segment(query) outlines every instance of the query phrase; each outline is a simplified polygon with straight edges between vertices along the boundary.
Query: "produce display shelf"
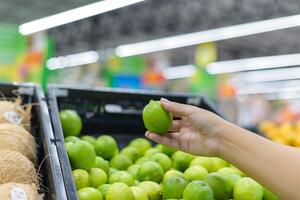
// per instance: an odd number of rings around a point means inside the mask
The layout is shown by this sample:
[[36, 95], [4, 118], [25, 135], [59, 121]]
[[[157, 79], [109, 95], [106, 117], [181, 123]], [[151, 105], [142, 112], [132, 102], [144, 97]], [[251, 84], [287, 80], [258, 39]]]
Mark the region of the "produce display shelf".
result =
[[41, 88], [34, 84], [17, 84], [19, 83], [12, 84], [0, 83], [0, 92], [3, 97], [8, 98], [16, 97], [15, 94], [16, 90], [20, 96], [22, 100], [22, 104], [33, 103], [31, 125], [31, 132], [35, 138], [38, 149], [38, 163], [39, 175], [41, 178], [40, 186], [40, 190], [44, 195], [44, 199], [55, 200], [66, 200], [66, 195], [65, 188], [62, 176], [61, 168], [55, 143], [55, 139], [53, 133], [48, 109], [44, 94]]
[[155, 92], [118, 89], [103, 89], [97, 88], [82, 89], [67, 87], [61, 87], [53, 85], [48, 87], [47, 96], [51, 119], [57, 146], [59, 159], [61, 164], [64, 181], [66, 188], [67, 196], [69, 200], [74, 200], [78, 199], [74, 182], [72, 177], [72, 173], [64, 143], [64, 138], [59, 116], [59, 111], [66, 109], [76, 110], [81, 117], [83, 124], [82, 135], [87, 134], [97, 136], [104, 134], [113, 136], [118, 142], [120, 149], [126, 145], [133, 139], [139, 137], [144, 137], [145, 129], [142, 120], [142, 108], [151, 100], [158, 100], [162, 97], [166, 98], [170, 100], [182, 103], [191, 104], [213, 112], [217, 113], [213, 106], [202, 96], [183, 94], [159, 93]]

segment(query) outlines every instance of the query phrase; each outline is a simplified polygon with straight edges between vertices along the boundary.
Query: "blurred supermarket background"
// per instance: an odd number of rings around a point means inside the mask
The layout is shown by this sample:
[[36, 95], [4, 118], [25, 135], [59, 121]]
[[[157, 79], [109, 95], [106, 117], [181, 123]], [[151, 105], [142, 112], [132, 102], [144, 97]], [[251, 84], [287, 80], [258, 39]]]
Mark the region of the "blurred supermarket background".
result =
[[213, 101], [226, 118], [242, 126], [253, 129], [257, 127], [269, 137], [281, 143], [300, 146], [300, 28], [300, 2], [296, 0], [225, 0], [107, 0], [103, 1], [89, 0], [55, 0], [47, 1], [31, 0], [23, 1], [0, 1], [0, 82], [36, 82], [46, 88], [47, 84], [60, 84], [77, 87], [102, 87], [125, 88], [203, 94]]

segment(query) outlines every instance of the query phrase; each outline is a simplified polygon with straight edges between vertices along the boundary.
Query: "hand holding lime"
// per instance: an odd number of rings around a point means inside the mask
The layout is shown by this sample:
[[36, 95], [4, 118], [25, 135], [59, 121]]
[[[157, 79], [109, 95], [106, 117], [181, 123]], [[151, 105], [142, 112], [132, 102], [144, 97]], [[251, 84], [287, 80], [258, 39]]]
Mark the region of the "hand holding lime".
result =
[[168, 112], [161, 106], [160, 101], [154, 101], [152, 100], [144, 107], [143, 112], [143, 120], [146, 128], [150, 131], [154, 133], [161, 134], [167, 134], [172, 124], [172, 120], [173, 120], [172, 114]]

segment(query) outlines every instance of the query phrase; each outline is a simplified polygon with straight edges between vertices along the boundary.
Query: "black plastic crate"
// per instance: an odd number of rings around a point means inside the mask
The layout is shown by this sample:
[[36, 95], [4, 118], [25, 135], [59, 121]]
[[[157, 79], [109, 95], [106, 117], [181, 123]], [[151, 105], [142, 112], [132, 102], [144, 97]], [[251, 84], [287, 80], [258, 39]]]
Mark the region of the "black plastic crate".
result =
[[44, 199], [62, 200], [66, 199], [66, 194], [60, 165], [58, 157], [57, 151], [48, 109], [43, 92], [40, 87], [34, 84], [10, 84], [0, 83], [0, 93], [8, 98], [15, 97], [15, 90], [19, 94], [22, 100], [22, 103], [33, 103], [31, 125], [31, 132], [34, 136], [36, 140], [38, 147], [38, 164], [40, 167], [39, 175], [41, 176], [41, 191], [39, 192], [43, 192], [45, 197]]
[[74, 200], [78, 199], [74, 182], [72, 177], [72, 173], [68, 158], [64, 144], [63, 132], [61, 126], [59, 118], [59, 111], [66, 109], [73, 109], [77, 111], [81, 117], [83, 122], [83, 128], [82, 133], [97, 136], [104, 134], [112, 135], [118, 142], [119, 147], [121, 148], [129, 143], [133, 139], [137, 137], [143, 137], [145, 132], [146, 131], [142, 121], [142, 109], [151, 99], [158, 100], [162, 97], [164, 97], [170, 100], [183, 103], [192, 104], [216, 113], [215, 109], [211, 106], [205, 98], [201, 96], [182, 94], [159, 93], [129, 90], [119, 89], [78, 89], [67, 87], [50, 86], [47, 93], [50, 112], [60, 160], [68, 198], [70, 200]]

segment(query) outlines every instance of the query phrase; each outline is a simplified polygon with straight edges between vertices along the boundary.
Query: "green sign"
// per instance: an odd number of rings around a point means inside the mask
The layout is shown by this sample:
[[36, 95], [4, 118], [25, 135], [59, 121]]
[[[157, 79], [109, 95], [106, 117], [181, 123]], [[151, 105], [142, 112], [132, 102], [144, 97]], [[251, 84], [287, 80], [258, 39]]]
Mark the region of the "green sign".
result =
[[19, 34], [18, 30], [16, 26], [9, 25], [0, 23], [0, 64], [11, 64], [16, 60], [17, 56], [24, 52], [26, 48], [26, 41], [25, 37], [20, 34]]

